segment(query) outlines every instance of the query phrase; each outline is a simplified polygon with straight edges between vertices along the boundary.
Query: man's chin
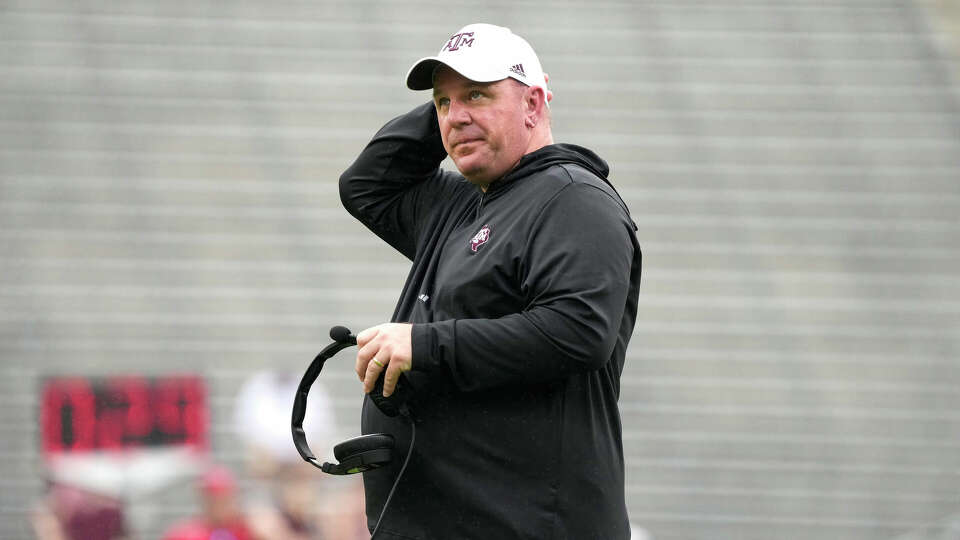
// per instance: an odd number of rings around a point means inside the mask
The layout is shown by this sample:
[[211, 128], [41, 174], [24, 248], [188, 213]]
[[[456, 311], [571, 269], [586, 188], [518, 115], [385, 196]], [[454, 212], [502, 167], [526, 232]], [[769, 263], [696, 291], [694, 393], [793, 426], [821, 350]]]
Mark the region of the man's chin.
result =
[[460, 174], [464, 176], [467, 180], [473, 183], [477, 183], [481, 179], [482, 175], [482, 171], [473, 170], [458, 168]]
[[473, 183], [480, 183], [486, 168], [478, 160], [466, 159], [455, 160], [455, 164], [462, 175]]

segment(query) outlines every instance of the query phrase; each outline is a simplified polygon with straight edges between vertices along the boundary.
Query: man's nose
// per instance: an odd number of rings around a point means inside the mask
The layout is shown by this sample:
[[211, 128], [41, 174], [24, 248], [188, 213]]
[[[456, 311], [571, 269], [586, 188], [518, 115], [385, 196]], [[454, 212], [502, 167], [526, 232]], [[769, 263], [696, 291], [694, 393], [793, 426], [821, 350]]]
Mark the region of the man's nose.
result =
[[450, 122], [456, 125], [463, 125], [471, 123], [471, 118], [467, 107], [463, 104], [455, 100], [451, 100], [447, 117]]

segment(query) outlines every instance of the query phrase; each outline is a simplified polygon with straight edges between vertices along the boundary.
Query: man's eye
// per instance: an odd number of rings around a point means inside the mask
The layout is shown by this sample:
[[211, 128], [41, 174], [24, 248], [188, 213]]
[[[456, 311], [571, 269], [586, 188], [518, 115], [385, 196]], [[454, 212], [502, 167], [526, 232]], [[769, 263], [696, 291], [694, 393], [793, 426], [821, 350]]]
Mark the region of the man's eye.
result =
[[475, 100], [480, 98], [481, 96], [482, 98], [482, 94], [480, 91], [474, 90], [470, 92], [469, 97], [471, 100]]
[[437, 99], [437, 107], [444, 107], [448, 105], [449, 103], [449, 99], [444, 97], [445, 98], [441, 98]]

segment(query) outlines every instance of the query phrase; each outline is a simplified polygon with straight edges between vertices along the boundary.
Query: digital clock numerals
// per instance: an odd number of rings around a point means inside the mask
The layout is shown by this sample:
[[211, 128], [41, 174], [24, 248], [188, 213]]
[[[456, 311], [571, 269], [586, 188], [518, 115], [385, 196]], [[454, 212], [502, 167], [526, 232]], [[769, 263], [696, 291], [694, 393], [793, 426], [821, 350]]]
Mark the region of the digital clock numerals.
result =
[[97, 450], [119, 450], [137, 447], [173, 445], [186, 445], [204, 449], [207, 445], [208, 414], [205, 389], [201, 378], [190, 376], [155, 378], [128, 376], [92, 379], [76, 377], [47, 379], [44, 385], [41, 418], [43, 448], [46, 453], [77, 452]]

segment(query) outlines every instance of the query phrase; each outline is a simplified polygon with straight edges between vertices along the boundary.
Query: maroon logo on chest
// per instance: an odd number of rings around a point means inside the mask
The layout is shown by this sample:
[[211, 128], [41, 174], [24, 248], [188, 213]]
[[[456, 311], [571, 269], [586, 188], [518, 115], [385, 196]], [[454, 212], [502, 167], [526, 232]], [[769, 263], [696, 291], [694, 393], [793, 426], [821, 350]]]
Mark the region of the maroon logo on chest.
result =
[[453, 35], [441, 51], [450, 51], [452, 52], [458, 50], [461, 46], [472, 47], [474, 32], [467, 32]]
[[491, 234], [491, 230], [489, 225], [485, 225], [470, 239], [470, 247], [472, 252], [477, 252], [479, 247], [484, 244], [489, 240]]

